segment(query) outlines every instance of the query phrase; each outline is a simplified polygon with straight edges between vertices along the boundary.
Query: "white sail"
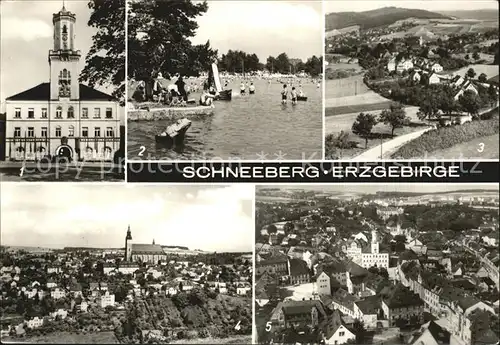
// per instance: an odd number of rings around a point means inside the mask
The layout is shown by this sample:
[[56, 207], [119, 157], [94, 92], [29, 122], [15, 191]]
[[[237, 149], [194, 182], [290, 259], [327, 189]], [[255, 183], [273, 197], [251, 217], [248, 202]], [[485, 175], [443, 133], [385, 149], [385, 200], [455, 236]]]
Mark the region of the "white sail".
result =
[[218, 68], [216, 64], [212, 64], [213, 78], [214, 76], [215, 85], [217, 92], [221, 92], [222, 90], [221, 84], [219, 76]]

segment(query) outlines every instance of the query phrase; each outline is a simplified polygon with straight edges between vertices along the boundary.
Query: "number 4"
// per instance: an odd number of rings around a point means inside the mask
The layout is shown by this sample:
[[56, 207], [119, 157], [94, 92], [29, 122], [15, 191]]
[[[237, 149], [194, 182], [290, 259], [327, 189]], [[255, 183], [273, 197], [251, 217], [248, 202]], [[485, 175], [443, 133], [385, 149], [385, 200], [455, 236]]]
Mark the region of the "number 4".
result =
[[265, 328], [267, 332], [270, 332], [272, 328], [272, 324], [271, 321], [269, 321], [266, 323], [266, 327]]
[[479, 145], [478, 152], [481, 153], [484, 151], [485, 145], [484, 143], [480, 143]]

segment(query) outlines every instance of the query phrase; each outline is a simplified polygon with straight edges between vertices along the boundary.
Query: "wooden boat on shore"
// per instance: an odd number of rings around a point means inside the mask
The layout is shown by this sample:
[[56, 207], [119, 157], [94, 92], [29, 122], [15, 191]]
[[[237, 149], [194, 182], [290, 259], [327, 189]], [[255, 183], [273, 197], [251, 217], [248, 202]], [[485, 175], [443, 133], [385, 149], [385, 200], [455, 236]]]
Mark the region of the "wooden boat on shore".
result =
[[218, 96], [215, 97], [215, 100], [226, 101], [231, 101], [232, 99], [232, 91], [231, 89], [229, 90], [224, 90], [220, 91]]
[[308, 97], [306, 96], [297, 96], [297, 101], [307, 101]]
[[177, 122], [167, 127], [166, 130], [158, 135], [155, 135], [155, 142], [160, 143], [167, 145], [179, 144], [183, 142], [187, 131], [191, 126], [192, 122], [186, 118], [177, 120]]

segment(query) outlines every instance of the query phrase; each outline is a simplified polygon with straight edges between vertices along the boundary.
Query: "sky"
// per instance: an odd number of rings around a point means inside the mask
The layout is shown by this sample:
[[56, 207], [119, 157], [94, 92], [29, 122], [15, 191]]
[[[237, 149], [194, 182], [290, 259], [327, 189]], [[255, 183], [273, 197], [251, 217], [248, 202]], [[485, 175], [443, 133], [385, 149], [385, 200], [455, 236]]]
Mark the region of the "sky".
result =
[[[48, 59], [48, 51], [53, 48], [53, 33], [52, 14], [61, 11], [63, 0], [42, 1], [38, 0], [8, 1], [0, 0], [0, 7], [1, 36], [0, 45], [0, 102], [4, 102], [6, 98], [33, 87], [43, 82], [48, 82], [50, 74]], [[82, 56], [79, 65], [82, 70], [85, 64], [85, 58], [92, 43], [92, 37], [96, 29], [86, 26], [92, 10], [87, 7], [88, 1], [84, 0], [65, 0], [65, 8], [76, 15], [76, 35], [75, 48], [81, 51]], [[109, 92], [113, 91], [102, 87], [100, 91]]]
[[[45, 184], [14, 184], [4, 183], [0, 189], [1, 211], [0, 223], [2, 246], [29, 246], [53, 248], [61, 248], [65, 246], [82, 246], [108, 248], [118, 248], [123, 247], [128, 224], [130, 226], [134, 243], [142, 243], [151, 244], [154, 238], [156, 244], [186, 246], [192, 250], [196, 249], [221, 252], [247, 252], [252, 251], [254, 229], [253, 212], [254, 188], [250, 185], [212, 186], [205, 185], [189, 186], [100, 184], [86, 184], [82, 185], [61, 183]], [[36, 198], [27, 197], [36, 194]]]
[[326, 0], [324, 7], [326, 13], [335, 12], [346, 12], [351, 11], [358, 12], [372, 10], [385, 7], [397, 7], [417, 9], [421, 9], [429, 11], [449, 11], [466, 10], [489, 9], [498, 9], [498, 2], [494, 0], [417, 0], [419, 1], [411, 0], [352, 0], [348, 1], [342, 0]]
[[218, 50], [220, 55], [230, 50], [242, 50], [248, 53], [255, 53], [259, 58], [261, 63], [265, 63], [269, 55], [276, 56], [285, 51], [290, 58], [299, 58], [305, 60], [313, 55], [320, 56], [323, 51], [322, 41], [323, 21], [322, 2], [314, 0], [294, 1], [217, 1], [208, 1], [209, 8], [207, 12], [196, 19], [199, 25], [196, 36], [191, 40], [195, 44], [201, 44], [210, 39], [211, 46]]
[[[476, 189], [484, 189], [498, 192], [499, 188], [498, 184], [432, 184], [428, 183], [424, 184], [409, 184], [386, 183], [382, 184], [364, 184], [360, 185], [352, 184], [319, 185], [309, 186], [302, 185], [278, 186], [274, 186], [274, 188], [293, 189], [299, 189], [330, 192], [350, 192], [372, 194], [378, 192], [404, 192], [427, 193], [446, 192]], [[273, 186], [261, 186], [261, 188], [273, 188]]]

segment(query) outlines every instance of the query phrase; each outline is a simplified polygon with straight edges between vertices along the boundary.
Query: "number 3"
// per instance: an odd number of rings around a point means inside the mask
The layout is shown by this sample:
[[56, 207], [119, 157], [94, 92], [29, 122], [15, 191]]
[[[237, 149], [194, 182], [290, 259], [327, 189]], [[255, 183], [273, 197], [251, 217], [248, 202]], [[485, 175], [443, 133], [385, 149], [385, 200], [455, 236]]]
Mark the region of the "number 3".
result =
[[146, 149], [145, 146], [141, 146], [140, 149], [139, 154], [138, 152], [138, 156], [142, 157], [144, 152], [145, 152]]
[[479, 145], [478, 152], [481, 153], [484, 151], [485, 144], [484, 143], [480, 143]]
[[267, 332], [270, 332], [272, 327], [271, 321], [269, 321], [266, 323], [266, 327], [265, 328]]

